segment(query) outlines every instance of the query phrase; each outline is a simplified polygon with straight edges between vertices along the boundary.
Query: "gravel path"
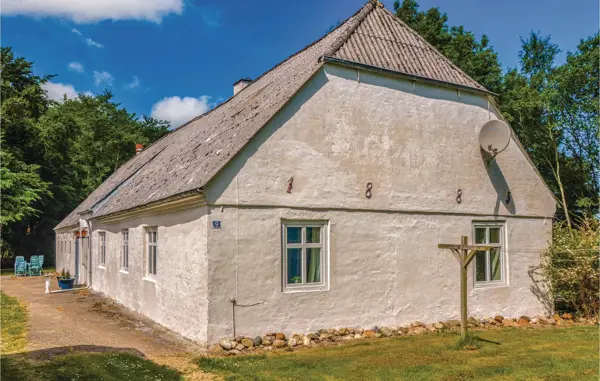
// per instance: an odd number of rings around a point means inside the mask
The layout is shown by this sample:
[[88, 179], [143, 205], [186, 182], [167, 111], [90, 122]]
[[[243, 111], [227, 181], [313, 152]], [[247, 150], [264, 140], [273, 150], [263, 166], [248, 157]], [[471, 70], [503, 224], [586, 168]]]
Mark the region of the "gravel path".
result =
[[[176, 335], [147, 319], [97, 294], [86, 290], [56, 294], [44, 294], [44, 277], [30, 277], [24, 278], [0, 277], [0, 290], [11, 296], [16, 297], [28, 307], [28, 345], [26, 349], [31, 355], [40, 358], [62, 353], [66, 353], [74, 349], [85, 351], [126, 351], [140, 354], [157, 363], [169, 366], [178, 370], [191, 380], [207, 380], [213, 378], [202, 372], [192, 362], [193, 358], [204, 352], [204, 349]], [[56, 289], [56, 280], [52, 279], [52, 287]]]

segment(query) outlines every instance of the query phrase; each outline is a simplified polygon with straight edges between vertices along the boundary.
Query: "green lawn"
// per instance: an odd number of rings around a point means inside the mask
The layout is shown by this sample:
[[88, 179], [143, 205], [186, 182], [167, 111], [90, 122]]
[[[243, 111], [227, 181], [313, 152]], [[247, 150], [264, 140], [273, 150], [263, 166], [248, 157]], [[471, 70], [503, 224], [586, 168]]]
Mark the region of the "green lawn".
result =
[[91, 381], [95, 380], [112, 381], [176, 381], [183, 379], [177, 371], [132, 354], [107, 352], [97, 353], [75, 352], [67, 355], [53, 356], [48, 360], [33, 360], [23, 351], [26, 346], [26, 332], [27, 313], [25, 307], [15, 298], [0, 292], [0, 310], [1, 338], [0, 379], [16, 381]]
[[24, 355], [14, 355], [2, 358], [1, 375], [1, 380], [38, 381], [93, 381], [97, 380], [108, 381], [182, 381], [180, 374], [174, 370], [154, 363], [141, 357], [129, 354], [105, 352], [106, 353], [77, 353], [53, 357], [47, 361], [33, 361]]
[[22, 350], [26, 344], [26, 328], [27, 314], [25, 309], [17, 299], [0, 292], [0, 316], [1, 338], [0, 353], [4, 354]]
[[270, 353], [266, 355], [214, 358], [199, 358], [198, 363], [203, 370], [221, 374], [227, 381], [242, 380], [394, 380], [443, 380], [447, 381], [470, 380], [599, 380], [599, 334], [598, 327], [588, 327], [525, 329], [508, 328], [475, 333], [483, 340], [480, 350], [456, 350], [457, 336], [449, 334], [435, 334], [358, 342], [342, 346], [319, 348], [288, 353]]

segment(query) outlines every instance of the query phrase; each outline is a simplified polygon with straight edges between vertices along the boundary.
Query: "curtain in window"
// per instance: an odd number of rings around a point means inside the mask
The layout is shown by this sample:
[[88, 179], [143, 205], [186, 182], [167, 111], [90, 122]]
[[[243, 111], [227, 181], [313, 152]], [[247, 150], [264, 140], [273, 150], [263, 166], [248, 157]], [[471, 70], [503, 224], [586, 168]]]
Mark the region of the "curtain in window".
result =
[[307, 251], [307, 283], [316, 283], [320, 282], [320, 248], [308, 248]]
[[[321, 281], [320, 276], [320, 248], [309, 248], [306, 253], [307, 259], [307, 283], [317, 283]], [[313, 228], [311, 229], [307, 229], [307, 242], [320, 242], [320, 228]]]

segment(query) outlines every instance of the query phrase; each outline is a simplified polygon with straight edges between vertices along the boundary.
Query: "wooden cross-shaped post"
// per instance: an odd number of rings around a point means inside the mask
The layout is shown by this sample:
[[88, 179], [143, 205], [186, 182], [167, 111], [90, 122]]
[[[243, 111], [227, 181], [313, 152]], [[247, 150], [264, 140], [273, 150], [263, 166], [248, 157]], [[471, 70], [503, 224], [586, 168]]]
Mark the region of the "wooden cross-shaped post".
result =
[[478, 251], [485, 251], [493, 249], [496, 246], [476, 245], [468, 245], [468, 236], [461, 236], [461, 244], [438, 244], [438, 248], [445, 249], [450, 249], [460, 265], [461, 283], [460, 297], [461, 307], [461, 337], [466, 338], [467, 326], [467, 270], [468, 266]]

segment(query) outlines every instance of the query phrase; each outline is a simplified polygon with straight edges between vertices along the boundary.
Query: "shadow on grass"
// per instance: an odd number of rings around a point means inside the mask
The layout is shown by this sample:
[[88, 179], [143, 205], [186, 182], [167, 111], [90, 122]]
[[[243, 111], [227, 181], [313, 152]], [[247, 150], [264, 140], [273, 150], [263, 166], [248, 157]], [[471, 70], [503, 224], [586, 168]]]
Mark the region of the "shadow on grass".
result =
[[483, 343], [487, 343], [497, 345], [501, 345], [500, 342], [487, 339], [481, 337], [477, 335], [475, 335], [474, 331], [468, 330], [465, 337], [458, 337], [456, 341], [455, 349], [460, 350], [474, 350], [482, 348]]
[[111, 381], [160, 379], [169, 381], [182, 379], [181, 375], [175, 370], [155, 363], [145, 358], [144, 354], [136, 349], [89, 345], [80, 345], [44, 349], [40, 350], [3, 355], [1, 359], [1, 380], [39, 381], [64, 380], [102, 380]]
[[476, 339], [480, 341], [492, 344], [499, 345], [503, 345], [500, 342], [487, 339], [483, 338], [479, 336], [476, 336]]

